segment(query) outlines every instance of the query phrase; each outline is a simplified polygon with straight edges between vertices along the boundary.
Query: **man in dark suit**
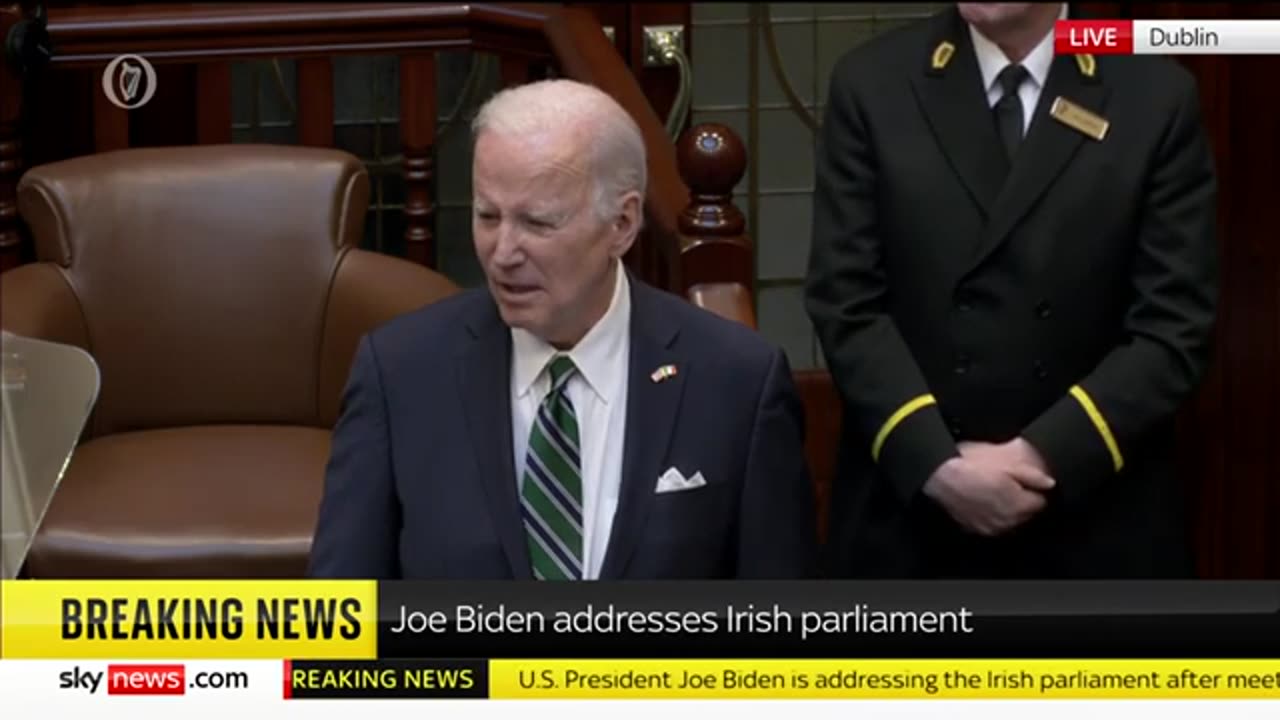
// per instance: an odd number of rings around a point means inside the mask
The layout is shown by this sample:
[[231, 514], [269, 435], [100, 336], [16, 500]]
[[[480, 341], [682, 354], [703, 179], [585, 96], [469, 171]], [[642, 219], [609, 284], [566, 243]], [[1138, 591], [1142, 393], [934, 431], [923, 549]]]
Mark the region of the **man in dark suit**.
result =
[[817, 163], [814, 229], [806, 302], [846, 409], [838, 481], [833, 493], [829, 557], [833, 574], [888, 577], [1173, 577], [1192, 573], [1186, 521], [1173, 461], [1174, 417], [1205, 371], [1216, 302], [1215, 180], [1192, 77], [1169, 58], [1053, 55], [1053, 26], [1067, 12], [1061, 4], [959, 4], [921, 23], [885, 35], [846, 55], [834, 70]]
[[498, 94], [479, 112], [475, 124], [473, 238], [488, 284], [393, 321], [361, 340], [337, 426], [311, 558], [311, 575], [318, 577], [517, 579], [796, 578], [816, 572], [815, 505], [804, 459], [801, 408], [785, 355], [749, 330], [631, 278], [620, 261], [640, 230], [646, 179], [646, 153], [638, 127], [615, 101], [591, 86], [560, 80], [524, 85]]

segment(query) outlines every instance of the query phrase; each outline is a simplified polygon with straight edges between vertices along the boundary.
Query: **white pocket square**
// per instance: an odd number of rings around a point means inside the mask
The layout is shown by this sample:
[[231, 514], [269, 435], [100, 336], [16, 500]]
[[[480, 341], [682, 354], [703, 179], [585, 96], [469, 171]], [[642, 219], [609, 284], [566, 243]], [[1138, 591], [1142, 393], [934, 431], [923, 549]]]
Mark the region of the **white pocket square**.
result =
[[655, 493], [664, 493], [688, 490], [704, 486], [706, 482], [700, 471], [696, 472], [692, 476], [687, 478], [675, 467], [671, 467], [658, 478]]

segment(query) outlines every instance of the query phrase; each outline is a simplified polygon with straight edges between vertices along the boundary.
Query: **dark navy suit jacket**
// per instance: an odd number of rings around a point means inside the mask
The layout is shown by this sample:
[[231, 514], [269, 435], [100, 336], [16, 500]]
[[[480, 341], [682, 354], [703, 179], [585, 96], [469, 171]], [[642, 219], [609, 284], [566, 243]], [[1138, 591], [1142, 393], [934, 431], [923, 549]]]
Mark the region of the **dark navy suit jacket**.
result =
[[[335, 431], [309, 569], [313, 578], [530, 579], [531, 571], [520, 515], [510, 407], [511, 336], [486, 288], [470, 290], [390, 322], [364, 338], [359, 345]], [[815, 573], [815, 504], [803, 453], [803, 415], [785, 356], [753, 331], [630, 278], [632, 309], [626, 429], [620, 496], [600, 579], [796, 578]], [[697, 489], [655, 494], [658, 477], [673, 465], [688, 477], [700, 471], [708, 484]], [[650, 374], [667, 363], [677, 366], [677, 375], [656, 384]]]

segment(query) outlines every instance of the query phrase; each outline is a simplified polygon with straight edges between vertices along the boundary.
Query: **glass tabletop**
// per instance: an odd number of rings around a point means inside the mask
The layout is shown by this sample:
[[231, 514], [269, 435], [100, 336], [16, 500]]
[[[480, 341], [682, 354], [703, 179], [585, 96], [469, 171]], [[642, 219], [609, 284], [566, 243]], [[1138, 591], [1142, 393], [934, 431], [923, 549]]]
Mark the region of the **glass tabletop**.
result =
[[98, 395], [101, 380], [98, 365], [88, 353], [76, 347], [0, 332], [0, 351], [2, 355], [0, 409], [0, 540], [0, 578], [9, 579], [16, 577], [31, 546], [31, 542], [67, 466]]

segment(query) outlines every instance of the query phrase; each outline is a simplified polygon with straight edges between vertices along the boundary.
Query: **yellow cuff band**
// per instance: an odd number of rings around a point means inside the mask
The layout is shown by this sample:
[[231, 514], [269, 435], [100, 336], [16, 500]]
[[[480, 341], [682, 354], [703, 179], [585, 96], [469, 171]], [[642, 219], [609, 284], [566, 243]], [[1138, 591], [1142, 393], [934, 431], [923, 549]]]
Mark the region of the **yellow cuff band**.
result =
[[880, 429], [874, 441], [872, 449], [873, 460], [878, 462], [883, 445], [893, 430], [913, 413], [927, 406], [936, 404], [936, 400], [932, 394], [926, 394], [910, 400], [893, 413]]
[[1101, 436], [1112, 457], [1115, 470], [1119, 472], [1124, 466], [1124, 460], [1116, 440], [1107, 422], [1093, 401], [1083, 388], [1077, 385], [1070, 388], [1070, 393], [1081, 405]]

